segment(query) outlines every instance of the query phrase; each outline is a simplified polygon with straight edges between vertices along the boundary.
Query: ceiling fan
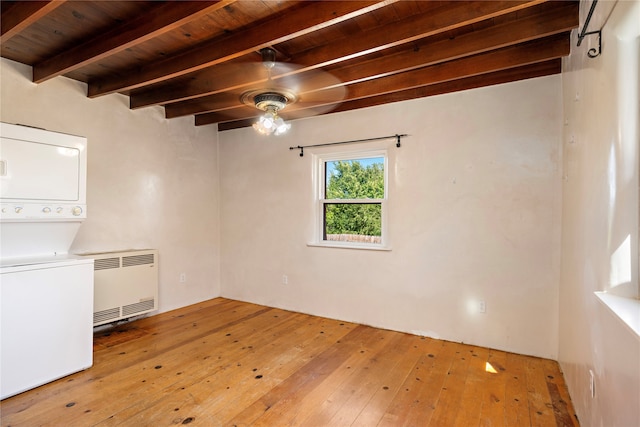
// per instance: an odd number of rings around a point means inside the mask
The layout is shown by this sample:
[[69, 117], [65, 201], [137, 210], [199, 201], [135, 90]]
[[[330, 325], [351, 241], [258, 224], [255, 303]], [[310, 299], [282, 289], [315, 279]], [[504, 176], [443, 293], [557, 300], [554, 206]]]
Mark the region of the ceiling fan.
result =
[[[276, 51], [272, 48], [268, 47], [260, 50], [263, 63], [257, 64], [245, 63], [240, 66], [239, 72], [246, 76], [249, 81], [260, 82], [255, 84], [236, 89], [242, 106], [247, 106], [264, 112], [253, 126], [257, 132], [267, 135], [273, 134], [278, 135], [285, 133], [291, 125], [285, 122], [280, 113], [286, 109], [285, 118], [288, 112], [297, 112], [306, 117], [324, 113], [334, 108], [345, 98], [346, 89], [340, 80], [329, 73], [319, 69], [306, 70], [304, 66], [290, 63], [276, 62]], [[233, 117], [233, 112], [225, 111]]]

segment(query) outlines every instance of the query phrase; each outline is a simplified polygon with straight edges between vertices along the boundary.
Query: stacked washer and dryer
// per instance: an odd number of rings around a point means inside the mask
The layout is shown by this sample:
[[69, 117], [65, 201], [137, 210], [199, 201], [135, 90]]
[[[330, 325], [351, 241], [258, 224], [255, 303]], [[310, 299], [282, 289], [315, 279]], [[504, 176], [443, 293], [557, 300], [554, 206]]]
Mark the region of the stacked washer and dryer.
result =
[[69, 255], [69, 249], [86, 215], [87, 138], [19, 125], [0, 123], [0, 400], [89, 367], [92, 363], [93, 317], [93, 259]]

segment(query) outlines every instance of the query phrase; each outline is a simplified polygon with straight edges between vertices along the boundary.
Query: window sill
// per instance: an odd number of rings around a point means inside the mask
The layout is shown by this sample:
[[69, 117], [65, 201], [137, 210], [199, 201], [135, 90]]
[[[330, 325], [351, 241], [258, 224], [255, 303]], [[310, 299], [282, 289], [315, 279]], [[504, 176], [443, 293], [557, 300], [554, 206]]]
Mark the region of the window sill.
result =
[[604, 292], [595, 292], [596, 297], [607, 307], [632, 331], [640, 338], [640, 300], [631, 298], [622, 297]]
[[320, 247], [329, 248], [350, 249], [361, 250], [384, 251], [391, 251], [391, 247], [387, 246], [376, 245], [360, 244], [347, 243], [333, 242], [324, 242], [318, 243], [314, 242], [312, 243], [307, 243], [307, 247]]

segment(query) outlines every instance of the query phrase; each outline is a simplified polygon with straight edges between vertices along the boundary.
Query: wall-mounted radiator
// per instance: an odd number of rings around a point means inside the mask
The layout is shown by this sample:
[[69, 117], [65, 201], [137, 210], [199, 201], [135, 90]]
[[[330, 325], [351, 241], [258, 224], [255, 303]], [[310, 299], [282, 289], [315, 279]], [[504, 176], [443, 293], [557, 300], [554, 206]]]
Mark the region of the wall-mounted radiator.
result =
[[85, 254], [81, 255], [94, 259], [94, 298], [93, 325], [96, 326], [151, 312], [158, 308], [158, 250], [132, 250], [129, 251]]

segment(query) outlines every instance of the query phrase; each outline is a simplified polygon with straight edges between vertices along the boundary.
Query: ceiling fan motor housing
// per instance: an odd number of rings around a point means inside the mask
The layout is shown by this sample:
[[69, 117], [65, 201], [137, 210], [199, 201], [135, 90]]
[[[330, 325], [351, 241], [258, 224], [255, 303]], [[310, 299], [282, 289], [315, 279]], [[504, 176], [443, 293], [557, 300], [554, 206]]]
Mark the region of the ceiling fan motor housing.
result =
[[257, 94], [254, 98], [255, 107], [261, 110], [273, 109], [280, 110], [284, 108], [287, 104], [288, 100], [284, 95], [272, 92]]

